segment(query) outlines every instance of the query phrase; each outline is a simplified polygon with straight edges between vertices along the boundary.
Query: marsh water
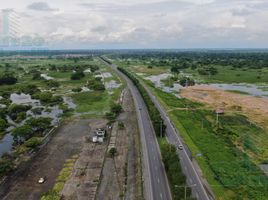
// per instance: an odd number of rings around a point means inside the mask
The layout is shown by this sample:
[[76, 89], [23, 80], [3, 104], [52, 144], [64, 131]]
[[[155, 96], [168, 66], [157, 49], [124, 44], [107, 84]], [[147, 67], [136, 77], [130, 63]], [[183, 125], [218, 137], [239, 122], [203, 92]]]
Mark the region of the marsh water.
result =
[[[209, 84], [201, 84], [199, 85], [211, 86], [219, 89], [233, 91], [239, 91], [246, 94], [259, 97], [268, 98], [268, 85], [263, 84], [263, 85], [252, 84], [240, 83], [233, 83], [229, 84], [223, 83], [213, 83]], [[172, 74], [170, 73], [163, 73], [163, 74], [148, 76], [144, 76], [144, 79], [149, 80], [157, 87], [162, 89], [163, 91], [168, 92], [179, 93], [179, 92], [182, 87], [179, 83], [174, 83], [172, 88], [164, 85], [163, 80], [165, 80], [172, 76]], [[142, 76], [144, 75], [140, 74], [138, 74]]]
[[[59, 117], [63, 112], [57, 105], [55, 106], [42, 106], [39, 100], [32, 99], [30, 95], [22, 93], [18, 94], [13, 92], [10, 96], [10, 98], [11, 102], [15, 104], [30, 105], [34, 108], [41, 108], [42, 110], [40, 114], [35, 114], [30, 110], [26, 112], [27, 116], [27, 118], [21, 122], [19, 123], [14, 122], [7, 114], [6, 118], [9, 124], [9, 126], [6, 130], [7, 134], [0, 140], [0, 157], [5, 153], [10, 151], [11, 149], [12, 151], [13, 143], [13, 138], [11, 134], [12, 129], [16, 127], [22, 126], [27, 120], [30, 116], [35, 118], [40, 117], [48, 117], [52, 118], [52, 125], [56, 125], [59, 121]], [[68, 107], [69, 108], [75, 109], [76, 105], [73, 101], [71, 97], [63, 97], [64, 102]]]

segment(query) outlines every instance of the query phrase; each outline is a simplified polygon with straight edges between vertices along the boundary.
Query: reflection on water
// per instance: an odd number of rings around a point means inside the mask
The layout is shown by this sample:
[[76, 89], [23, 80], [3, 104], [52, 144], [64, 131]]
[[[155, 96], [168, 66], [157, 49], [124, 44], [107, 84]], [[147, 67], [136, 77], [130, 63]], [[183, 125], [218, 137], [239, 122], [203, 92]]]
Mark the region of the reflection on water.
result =
[[268, 98], [268, 91], [263, 90], [260, 88], [264, 88], [268, 87], [264, 85], [263, 86], [259, 86], [254, 84], [207, 84], [209, 85], [220, 89], [227, 90], [235, 90], [248, 93], [249, 95], [263, 97]]
[[13, 136], [9, 133], [10, 134], [6, 134], [4, 138], [0, 141], [0, 157], [5, 153], [10, 151], [12, 148], [13, 140]]
[[40, 76], [46, 80], [51, 80], [55, 78], [49, 76], [46, 74], [41, 74]]
[[63, 97], [64, 103], [68, 105], [68, 108], [73, 109], [75, 109], [77, 105], [74, 103], [72, 98], [70, 97]]
[[22, 94], [12, 93], [10, 96], [10, 101], [11, 99], [12, 103], [17, 104], [24, 104], [33, 105], [31, 106], [36, 105], [41, 103], [39, 102], [41, 101], [32, 99], [30, 95], [28, 94], [20, 93]]
[[121, 83], [118, 83], [114, 80], [110, 80], [112, 81], [105, 82], [105, 88], [109, 90], [119, 88], [121, 85]]
[[[60, 116], [64, 113], [63, 112], [59, 107], [60, 106], [42, 106], [39, 100], [32, 99], [30, 95], [22, 93], [20, 94], [13, 93], [10, 95], [10, 99], [14, 104], [18, 104], [31, 105], [33, 109], [26, 111], [27, 118], [26, 116], [26, 119], [19, 123], [14, 122], [7, 114], [6, 118], [10, 126], [6, 129], [7, 134], [4, 136], [2, 140], [0, 140], [0, 157], [3, 153], [8, 152], [12, 149], [13, 139], [11, 132], [15, 127], [19, 127], [25, 124], [25, 123], [29, 117], [39, 118], [40, 117], [48, 117], [52, 118], [52, 125], [54, 125], [58, 124]], [[64, 97], [64, 101], [68, 106], [70, 108], [75, 108], [76, 106], [70, 97], [66, 97], [65, 99]], [[40, 114], [34, 114], [31, 110], [36, 108], [40, 108], [42, 110]]]

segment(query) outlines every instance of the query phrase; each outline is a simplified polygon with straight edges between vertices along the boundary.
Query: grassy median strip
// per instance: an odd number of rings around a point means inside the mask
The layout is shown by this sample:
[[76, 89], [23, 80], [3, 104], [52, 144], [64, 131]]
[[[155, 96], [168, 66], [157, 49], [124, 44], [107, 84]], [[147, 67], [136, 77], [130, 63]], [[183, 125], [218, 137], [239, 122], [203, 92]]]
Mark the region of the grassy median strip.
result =
[[[159, 122], [162, 123], [162, 119], [158, 110], [153, 103], [145, 89], [139, 82], [139, 80], [130, 73], [123, 68], [118, 67], [119, 70], [130, 78], [138, 89], [144, 100], [148, 110], [155, 131], [158, 137], [158, 141], [161, 153], [163, 164], [164, 162], [165, 170], [168, 178], [173, 200], [179, 200], [184, 197], [186, 192], [186, 196], [188, 200], [194, 199], [190, 197], [191, 195], [191, 189], [186, 186], [186, 178], [182, 171], [180, 163], [178, 156], [176, 152], [176, 147], [168, 143], [165, 138], [161, 137], [160, 126]], [[163, 133], [166, 127], [162, 126], [163, 130], [162, 129]], [[186, 191], [185, 190], [186, 187]]]

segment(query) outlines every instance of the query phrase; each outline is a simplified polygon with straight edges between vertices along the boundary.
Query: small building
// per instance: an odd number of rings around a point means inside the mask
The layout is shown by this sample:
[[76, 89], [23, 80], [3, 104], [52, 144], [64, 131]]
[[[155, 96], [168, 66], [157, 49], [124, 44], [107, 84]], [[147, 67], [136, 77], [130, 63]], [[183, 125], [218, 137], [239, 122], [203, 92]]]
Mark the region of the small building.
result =
[[218, 108], [216, 110], [215, 108], [215, 113], [221, 115], [225, 114], [224, 113], [224, 109]]
[[103, 129], [96, 129], [96, 135], [99, 137], [105, 137], [105, 130]]

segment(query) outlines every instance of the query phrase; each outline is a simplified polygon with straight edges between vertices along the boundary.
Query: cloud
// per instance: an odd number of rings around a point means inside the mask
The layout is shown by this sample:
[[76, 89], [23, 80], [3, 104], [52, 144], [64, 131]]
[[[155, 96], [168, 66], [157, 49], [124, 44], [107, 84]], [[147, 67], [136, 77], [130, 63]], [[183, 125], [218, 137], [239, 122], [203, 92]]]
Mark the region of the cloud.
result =
[[54, 9], [49, 6], [48, 3], [44, 2], [36, 2], [29, 4], [27, 7], [28, 9], [38, 11], [55, 11], [59, 9]]
[[[45, 0], [33, 3], [33, 0], [9, 0], [4, 3], [3, 8], [8, 8], [12, 5], [16, 5], [16, 9], [21, 15], [20, 25], [24, 32], [30, 35], [39, 34], [45, 38], [51, 46], [55, 47], [78, 48], [83, 47], [87, 48], [96, 47], [143, 47], [176, 48], [199, 47], [224, 47], [228, 46], [233, 47], [251, 47], [268, 46], [268, 5], [267, 0], [159, 0], [78, 0], [74, 1], [58, 0]], [[25, 4], [29, 6], [25, 10]]]

